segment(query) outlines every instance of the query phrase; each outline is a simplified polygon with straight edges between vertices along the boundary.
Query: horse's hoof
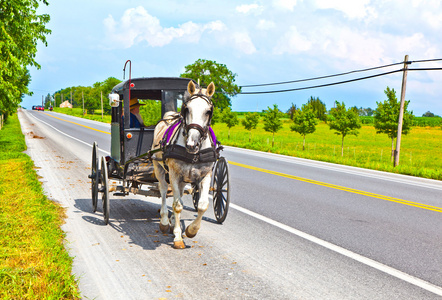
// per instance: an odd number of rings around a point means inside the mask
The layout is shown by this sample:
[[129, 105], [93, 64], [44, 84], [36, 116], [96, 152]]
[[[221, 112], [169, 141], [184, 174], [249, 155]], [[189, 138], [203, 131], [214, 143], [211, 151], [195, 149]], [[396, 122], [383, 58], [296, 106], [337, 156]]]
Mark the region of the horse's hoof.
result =
[[172, 246], [176, 249], [185, 249], [186, 247], [183, 241], [181, 240], [179, 241], [174, 241], [174, 246]]
[[194, 238], [196, 236], [197, 232], [196, 232], [193, 234], [192, 235], [189, 231], [189, 227], [190, 226], [186, 227], [185, 233], [188, 238]]
[[165, 225], [164, 226], [161, 222], [159, 225], [159, 227], [162, 233], [166, 233], [169, 232], [170, 228], [170, 225], [169, 224]]

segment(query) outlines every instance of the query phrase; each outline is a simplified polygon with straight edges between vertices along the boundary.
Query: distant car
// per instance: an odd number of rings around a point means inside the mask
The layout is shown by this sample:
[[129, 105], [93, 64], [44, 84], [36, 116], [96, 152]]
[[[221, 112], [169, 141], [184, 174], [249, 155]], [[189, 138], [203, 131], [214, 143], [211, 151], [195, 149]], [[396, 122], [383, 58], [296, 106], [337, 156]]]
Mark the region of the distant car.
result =
[[34, 106], [36, 105], [32, 106], [32, 110], [36, 110], [36, 106]]
[[42, 106], [36, 106], [36, 110], [40, 111], [44, 111], [44, 107]]

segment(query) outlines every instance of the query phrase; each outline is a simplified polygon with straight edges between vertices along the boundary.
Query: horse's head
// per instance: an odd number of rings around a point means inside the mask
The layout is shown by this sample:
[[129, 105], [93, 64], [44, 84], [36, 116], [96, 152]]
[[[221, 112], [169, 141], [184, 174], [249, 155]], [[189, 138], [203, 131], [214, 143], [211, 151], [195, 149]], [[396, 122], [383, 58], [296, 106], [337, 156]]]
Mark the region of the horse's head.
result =
[[188, 153], [195, 154], [200, 150], [202, 141], [207, 137], [208, 128], [209, 128], [213, 112], [213, 105], [211, 98], [215, 91], [215, 86], [213, 82], [210, 83], [206, 90], [197, 85], [192, 81], [190, 81], [187, 88], [187, 92], [185, 93], [181, 113], [184, 121], [186, 140], [186, 149]]

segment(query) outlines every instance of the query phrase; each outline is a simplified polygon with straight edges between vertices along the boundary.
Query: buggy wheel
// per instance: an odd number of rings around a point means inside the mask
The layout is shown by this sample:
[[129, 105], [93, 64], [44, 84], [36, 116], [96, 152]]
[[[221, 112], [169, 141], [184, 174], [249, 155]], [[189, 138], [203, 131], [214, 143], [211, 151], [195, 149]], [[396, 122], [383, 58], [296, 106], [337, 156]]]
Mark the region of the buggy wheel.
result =
[[97, 155], [97, 144], [95, 141], [93, 145], [92, 156], [92, 161], [91, 174], [89, 177], [91, 180], [91, 184], [92, 204], [93, 212], [95, 213], [97, 209], [98, 192], [99, 174], [99, 163]]
[[110, 211], [109, 206], [109, 191], [108, 178], [107, 163], [105, 157], [102, 157], [101, 162], [101, 173], [100, 171], [101, 178], [101, 182], [102, 186], [101, 190], [102, 194], [102, 200], [103, 210], [104, 222], [106, 226], [109, 222], [109, 215]]
[[229, 170], [227, 162], [224, 157], [220, 157], [216, 163], [214, 167], [212, 178], [211, 189], [213, 197], [213, 206], [216, 219], [219, 224], [223, 223], [226, 218], [229, 206], [230, 200], [229, 177]]
[[194, 183], [192, 183], [191, 186], [193, 191], [192, 194], [192, 198], [194, 207], [197, 212], [198, 210], [198, 205], [200, 197], [199, 185]]

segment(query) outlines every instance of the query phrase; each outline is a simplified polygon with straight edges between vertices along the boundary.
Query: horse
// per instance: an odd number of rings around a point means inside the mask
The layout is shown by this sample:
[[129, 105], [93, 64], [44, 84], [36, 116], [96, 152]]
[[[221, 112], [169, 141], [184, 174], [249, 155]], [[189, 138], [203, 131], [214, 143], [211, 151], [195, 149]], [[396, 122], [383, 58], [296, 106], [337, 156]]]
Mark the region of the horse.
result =
[[[183, 209], [182, 197], [184, 192], [184, 188], [187, 183], [191, 183], [199, 187], [200, 197], [198, 204], [198, 214], [194, 221], [185, 228], [185, 233], [188, 238], [193, 238], [199, 231], [203, 216], [209, 205], [209, 193], [213, 164], [216, 159], [215, 146], [209, 131], [211, 119], [213, 114], [213, 105], [211, 98], [215, 91], [215, 86], [212, 81], [205, 90], [191, 80], [184, 95], [181, 113], [173, 112], [166, 112], [162, 120], [155, 126], [152, 151], [157, 151], [153, 156], [153, 162], [155, 175], [159, 183], [159, 189], [162, 201], [160, 212], [160, 221], [159, 228], [165, 234], [173, 227], [175, 249], [182, 249], [186, 248], [182, 235], [182, 230], [180, 224], [180, 214]], [[173, 215], [169, 221], [169, 213], [166, 203], [166, 198], [168, 189], [167, 174], [173, 194]]]

